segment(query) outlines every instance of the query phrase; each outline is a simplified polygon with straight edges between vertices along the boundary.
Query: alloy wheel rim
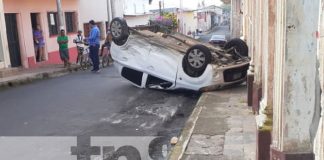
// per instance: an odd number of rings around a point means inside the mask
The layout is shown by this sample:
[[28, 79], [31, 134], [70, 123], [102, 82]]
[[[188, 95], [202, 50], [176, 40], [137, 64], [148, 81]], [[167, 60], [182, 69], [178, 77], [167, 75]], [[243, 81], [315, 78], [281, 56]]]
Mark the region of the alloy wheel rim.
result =
[[191, 66], [195, 68], [200, 68], [205, 64], [206, 58], [204, 53], [198, 49], [193, 49], [188, 55], [188, 61]]
[[121, 24], [117, 21], [114, 21], [111, 26], [111, 31], [113, 36], [116, 37], [120, 37], [121, 36], [122, 28]]

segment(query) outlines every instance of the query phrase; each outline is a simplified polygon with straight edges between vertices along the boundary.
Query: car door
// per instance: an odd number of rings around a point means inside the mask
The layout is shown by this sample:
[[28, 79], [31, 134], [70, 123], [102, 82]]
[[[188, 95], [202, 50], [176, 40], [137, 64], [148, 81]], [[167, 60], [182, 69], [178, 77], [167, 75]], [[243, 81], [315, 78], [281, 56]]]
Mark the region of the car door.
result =
[[[154, 80], [159, 79], [156, 81], [161, 83], [166, 84], [163, 88], [166, 88], [164, 89], [175, 87], [176, 83], [178, 64], [181, 63], [181, 60], [183, 56], [178, 52], [160, 45], [156, 44], [152, 44], [151, 47], [148, 58], [145, 64], [146, 66], [146, 73], [147, 71], [149, 77], [153, 77]], [[148, 84], [151, 81], [147, 81]]]
[[136, 36], [130, 36], [126, 43], [124, 45], [120, 46], [113, 44], [112, 43], [111, 52], [112, 57], [116, 63], [120, 64], [119, 72], [120, 72], [122, 76], [132, 82], [136, 86], [144, 88], [144, 84], [143, 80], [145, 76], [146, 68], [150, 50], [151, 50], [151, 44], [146, 40], [142, 38], [135, 35]]

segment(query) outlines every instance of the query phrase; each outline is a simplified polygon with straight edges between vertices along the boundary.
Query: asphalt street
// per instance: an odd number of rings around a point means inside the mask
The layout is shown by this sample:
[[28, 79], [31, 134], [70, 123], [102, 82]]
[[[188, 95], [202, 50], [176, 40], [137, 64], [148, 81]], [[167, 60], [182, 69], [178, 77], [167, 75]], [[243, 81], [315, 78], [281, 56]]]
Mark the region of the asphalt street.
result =
[[121, 78], [113, 67], [109, 67], [98, 74], [94, 74], [89, 72], [81, 72], [58, 78], [36, 82], [31, 84], [1, 91], [0, 94], [0, 136], [76, 136], [80, 135], [103, 136], [139, 136], [172, 135], [177, 135], [180, 131], [186, 119], [190, 114], [200, 94], [186, 91], [179, 91], [173, 92], [144, 89], [140, 89], [133, 86], [127, 81]]
[[217, 26], [215, 27], [210, 31], [207, 33], [199, 35], [201, 41], [206, 42], [208, 42], [210, 39], [212, 35], [218, 34], [225, 35], [228, 41], [230, 36], [229, 29], [229, 27], [227, 26]]
[[[82, 71], [65, 76], [51, 79], [38, 81], [25, 85], [7, 89], [0, 90], [0, 153], [12, 158], [11, 155], [16, 155], [28, 159], [28, 155], [35, 159], [44, 159], [36, 157], [33, 153], [42, 150], [41, 154], [52, 159], [70, 159], [65, 157], [77, 156], [77, 160], [90, 160], [91, 155], [99, 155], [97, 158], [106, 159], [99, 156], [111, 152], [106, 148], [102, 148], [102, 153], [98, 147], [95, 153], [90, 144], [102, 144], [98, 146], [104, 146], [114, 141], [121, 147], [116, 152], [120, 149], [124, 149], [120, 143], [122, 141], [126, 148], [126, 152], [132, 156], [137, 155], [132, 148], [127, 147], [131, 142], [133, 146], [143, 143], [146, 147], [145, 139], [140, 139], [146, 136], [146, 141], [151, 141], [149, 146], [148, 153], [141, 152], [148, 149], [138, 149], [144, 146], [136, 147], [135, 151], [140, 150], [142, 159], [147, 159], [147, 157], [154, 159], [166, 159], [166, 154], [161, 152], [163, 144], [168, 144], [172, 136], [178, 137], [187, 119], [190, 115], [201, 93], [184, 90], [176, 91], [166, 91], [147, 89], [141, 89], [132, 85], [126, 80], [121, 78], [114, 66], [107, 67], [109, 68], [102, 69], [100, 73], [92, 73], [89, 71]], [[229, 28], [225, 27], [217, 27], [208, 34], [201, 35], [201, 40], [207, 42], [212, 34], [227, 33]], [[158, 138], [153, 140], [147, 137], [162, 137], [162, 140]], [[49, 149], [46, 153], [44, 150], [44, 144]], [[108, 139], [102, 139], [102, 137], [108, 137]], [[60, 136], [60, 140], [55, 138]], [[71, 148], [71, 152], [66, 152]], [[79, 147], [83, 146], [82, 151]], [[26, 137], [21, 139], [17, 137]], [[32, 137], [40, 137], [35, 139]], [[105, 144], [102, 142], [110, 142]], [[71, 147], [76, 145], [76, 148]]]

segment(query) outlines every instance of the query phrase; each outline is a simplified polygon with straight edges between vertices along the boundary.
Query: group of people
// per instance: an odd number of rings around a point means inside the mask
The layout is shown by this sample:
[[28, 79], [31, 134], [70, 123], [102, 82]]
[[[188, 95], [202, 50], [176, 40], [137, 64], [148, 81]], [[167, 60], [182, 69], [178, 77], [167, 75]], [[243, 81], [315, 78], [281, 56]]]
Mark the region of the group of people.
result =
[[[93, 67], [92, 72], [98, 72], [100, 71], [99, 66], [99, 60], [100, 38], [100, 31], [94, 20], [89, 20], [90, 29], [91, 27], [89, 37], [85, 37], [83, 41], [82, 31], [78, 31], [77, 39], [81, 41], [79, 42], [86, 41], [89, 45], [90, 55], [91, 61], [92, 59]], [[59, 36], [57, 38], [57, 42], [59, 46], [59, 49], [60, 57], [64, 64], [64, 67], [68, 67], [71, 65], [70, 61], [68, 45], [69, 40], [64, 29], [61, 29], [60, 32]], [[34, 36], [34, 40], [36, 55], [39, 55], [39, 59], [37, 58], [38, 61], [41, 61], [45, 59], [44, 54], [44, 44], [45, 46], [44, 38], [41, 31], [40, 26], [37, 26], [37, 29], [33, 31]], [[101, 55], [103, 51], [103, 47], [107, 47], [110, 48], [110, 41], [111, 43], [110, 37], [108, 32], [108, 35], [102, 48], [101, 53]]]

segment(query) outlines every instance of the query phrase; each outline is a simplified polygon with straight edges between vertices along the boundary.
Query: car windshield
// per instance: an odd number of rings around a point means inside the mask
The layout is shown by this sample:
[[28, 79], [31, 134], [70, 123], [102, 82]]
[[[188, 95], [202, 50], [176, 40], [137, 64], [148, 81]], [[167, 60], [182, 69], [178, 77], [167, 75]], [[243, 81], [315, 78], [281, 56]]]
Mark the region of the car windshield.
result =
[[211, 40], [225, 40], [225, 35], [213, 35], [211, 38]]

